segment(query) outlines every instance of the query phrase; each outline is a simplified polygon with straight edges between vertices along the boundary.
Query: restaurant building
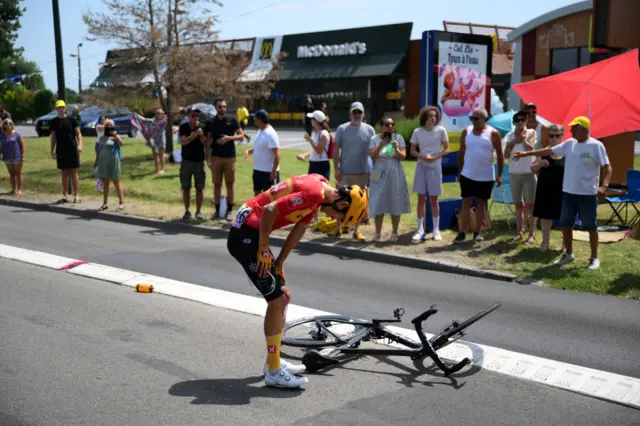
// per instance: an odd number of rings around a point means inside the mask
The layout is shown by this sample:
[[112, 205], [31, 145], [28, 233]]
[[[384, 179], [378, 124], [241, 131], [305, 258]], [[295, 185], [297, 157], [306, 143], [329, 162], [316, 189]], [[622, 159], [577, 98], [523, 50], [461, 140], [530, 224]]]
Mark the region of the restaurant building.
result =
[[[511, 80], [512, 85], [542, 78], [574, 69], [606, 59], [640, 46], [640, 27], [637, 22], [640, 15], [640, 0], [588, 0], [578, 2], [549, 12], [531, 20], [509, 33], [508, 39], [515, 44], [515, 55]], [[602, 138], [608, 152], [613, 168], [612, 183], [624, 183], [626, 179], [626, 170], [633, 167], [635, 132], [628, 132], [623, 134]], [[523, 106], [522, 100], [514, 90], [509, 89], [508, 108], [516, 110]]]
[[276, 125], [301, 125], [304, 101], [310, 96], [314, 103], [314, 107], [319, 108], [321, 103], [326, 103], [332, 117], [337, 117], [335, 122], [348, 120], [348, 108], [353, 101], [361, 101], [367, 110], [367, 121], [376, 121], [386, 114], [403, 115], [405, 84], [408, 74], [407, 66], [412, 23], [397, 24], [260, 38], [256, 39], [252, 62], [247, 70], [253, 70], [249, 79], [262, 79], [262, 72], [270, 59], [281, 53], [287, 55], [283, 60], [283, 69], [278, 71], [278, 82], [269, 99], [257, 99], [252, 107], [268, 109]]

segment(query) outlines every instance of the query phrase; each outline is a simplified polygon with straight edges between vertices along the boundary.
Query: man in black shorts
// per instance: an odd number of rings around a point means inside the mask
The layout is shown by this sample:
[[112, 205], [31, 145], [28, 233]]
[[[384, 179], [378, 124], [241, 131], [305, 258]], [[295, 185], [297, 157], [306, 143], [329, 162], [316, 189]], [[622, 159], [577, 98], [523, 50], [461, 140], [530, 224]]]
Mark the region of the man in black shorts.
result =
[[[469, 217], [474, 198], [476, 199], [476, 212], [474, 236], [474, 241], [482, 241], [483, 237], [480, 234], [487, 210], [487, 202], [491, 197], [494, 181], [499, 187], [502, 183], [502, 175], [504, 163], [504, 156], [502, 148], [502, 142], [499, 132], [486, 124], [488, 117], [488, 112], [483, 108], [476, 108], [470, 118], [473, 124], [465, 129], [461, 133], [460, 148], [458, 154], [458, 169], [461, 193], [463, 199], [460, 217], [460, 231], [453, 243], [461, 243], [465, 241]], [[493, 164], [494, 160], [494, 151], [497, 155], [498, 173], [496, 177]]]
[[77, 120], [73, 117], [67, 116], [67, 108], [64, 100], [58, 100], [55, 105], [58, 116], [52, 119], [50, 124], [51, 128], [50, 140], [51, 148], [51, 156], [57, 162], [57, 167], [62, 173], [63, 197], [58, 203], [64, 203], [68, 202], [69, 182], [70, 176], [72, 180], [74, 196], [74, 203], [80, 203], [78, 192], [79, 181], [77, 169], [80, 167], [80, 156], [83, 146], [83, 141]]
[[183, 220], [189, 220], [191, 217], [190, 209], [192, 177], [194, 181], [196, 190], [196, 213], [195, 218], [198, 220], [204, 220], [201, 210], [203, 202], [203, 193], [205, 186], [206, 175], [205, 168], [205, 138], [203, 126], [199, 123], [199, 117], [200, 111], [197, 109], [189, 109], [188, 114], [188, 122], [182, 124], [179, 129], [182, 146], [181, 150], [182, 158], [180, 166], [180, 181], [183, 194], [183, 198], [185, 209]]
[[[368, 206], [368, 199], [366, 191], [355, 185], [333, 188], [325, 177], [317, 174], [308, 174], [288, 179], [273, 186], [268, 190], [250, 200], [239, 209], [229, 235], [227, 245], [229, 252], [242, 266], [250, 280], [260, 292], [268, 303], [264, 323], [264, 328], [267, 347], [267, 362], [263, 369], [267, 386], [294, 388], [306, 383], [308, 379], [293, 375], [304, 370], [304, 366], [294, 365], [280, 359], [280, 344], [285, 323], [286, 309], [291, 296], [287, 288], [283, 265], [288, 256], [298, 243], [304, 234], [308, 225], [319, 209], [329, 216], [340, 220], [349, 227], [363, 219]], [[276, 260], [269, 246], [269, 237], [272, 231], [294, 224]]]

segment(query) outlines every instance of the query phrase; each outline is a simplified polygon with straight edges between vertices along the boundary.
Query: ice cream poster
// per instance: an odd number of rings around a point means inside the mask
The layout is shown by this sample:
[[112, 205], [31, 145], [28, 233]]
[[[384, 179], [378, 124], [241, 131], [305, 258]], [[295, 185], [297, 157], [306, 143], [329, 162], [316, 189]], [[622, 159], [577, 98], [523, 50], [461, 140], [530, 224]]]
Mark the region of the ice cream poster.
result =
[[487, 68], [487, 45], [440, 41], [438, 50], [437, 79], [437, 103], [442, 113], [441, 125], [451, 132], [460, 132], [471, 123], [468, 117], [475, 108], [485, 107], [487, 98], [490, 94], [489, 82], [485, 73]]

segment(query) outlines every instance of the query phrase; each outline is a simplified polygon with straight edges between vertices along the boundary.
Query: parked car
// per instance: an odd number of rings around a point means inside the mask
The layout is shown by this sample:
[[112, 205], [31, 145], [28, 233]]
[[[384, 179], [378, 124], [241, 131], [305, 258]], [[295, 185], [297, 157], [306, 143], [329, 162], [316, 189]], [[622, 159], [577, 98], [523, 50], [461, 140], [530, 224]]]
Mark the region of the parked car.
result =
[[99, 120], [100, 116], [110, 117], [114, 122], [116, 130], [120, 135], [127, 135], [130, 137], [135, 137], [137, 133], [137, 129], [132, 125], [131, 121], [132, 111], [124, 107], [110, 107], [90, 106], [81, 111], [81, 132], [83, 136], [96, 136], [97, 134], [95, 128]]
[[[47, 114], [37, 118], [34, 123], [36, 132], [39, 138], [40, 137], [50, 136], [50, 120], [57, 116], [57, 112], [54, 108], [52, 111]], [[87, 106], [83, 104], [68, 104], [68, 111], [72, 111], [72, 108], [76, 106], [80, 108], [81, 113]]]

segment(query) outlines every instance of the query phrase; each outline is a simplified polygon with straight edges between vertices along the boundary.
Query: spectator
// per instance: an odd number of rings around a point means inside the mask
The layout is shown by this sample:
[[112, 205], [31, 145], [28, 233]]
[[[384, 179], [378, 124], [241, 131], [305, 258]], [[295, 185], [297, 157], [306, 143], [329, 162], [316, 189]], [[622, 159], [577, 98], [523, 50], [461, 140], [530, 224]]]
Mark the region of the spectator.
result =
[[276, 184], [280, 181], [279, 171], [280, 167], [280, 145], [278, 136], [275, 130], [269, 123], [269, 117], [267, 111], [261, 109], [255, 113], [255, 123], [259, 130], [255, 138], [253, 147], [245, 151], [244, 156], [246, 161], [249, 154], [253, 154], [253, 183], [254, 195], [258, 195]]
[[2, 154], [2, 159], [6, 166], [10, 176], [11, 188], [11, 195], [22, 196], [22, 191], [23, 181], [22, 168], [25, 156], [25, 145], [23, 137], [19, 133], [15, 131], [15, 126], [10, 117], [0, 123], [2, 123], [2, 131], [0, 134], [0, 150]]
[[530, 244], [535, 242], [535, 231], [536, 223], [533, 214], [533, 204], [535, 200], [537, 177], [531, 170], [531, 166], [534, 160], [532, 157], [525, 159], [514, 161], [513, 153], [517, 152], [534, 150], [536, 145], [536, 130], [526, 128], [527, 114], [522, 110], [513, 115], [512, 119], [516, 129], [508, 133], [504, 139], [506, 143], [504, 156], [509, 158], [509, 172], [511, 189], [516, 211], [516, 236], [514, 241], [522, 241], [526, 224], [529, 229], [529, 236], [525, 243]]
[[6, 112], [5, 105], [2, 103], [0, 103], [0, 121], [5, 121], [3, 120], [11, 119], [11, 115], [7, 110]]
[[[488, 114], [485, 108], [476, 108], [470, 118], [473, 124], [462, 131], [458, 159], [458, 165], [461, 194], [463, 199], [460, 217], [461, 229], [453, 243], [461, 243], [465, 241], [471, 207], [475, 198], [477, 204], [474, 237], [475, 242], [485, 240], [480, 234], [487, 210], [487, 200], [491, 198], [494, 180], [499, 187], [502, 183], [502, 175], [504, 163], [501, 138], [499, 132], [486, 124]], [[496, 177], [493, 165], [495, 151], [497, 155], [498, 174]]]
[[110, 181], [112, 181], [116, 190], [119, 200], [118, 210], [124, 209], [123, 192], [120, 184], [121, 164], [121, 148], [123, 145], [123, 140], [117, 133], [115, 129], [115, 125], [113, 120], [109, 119], [104, 122], [104, 134], [100, 137], [98, 151], [98, 176], [103, 182], [103, 204], [99, 210], [102, 211], [107, 210], [108, 206], [109, 188]]
[[236, 113], [237, 117], [237, 121], [239, 125], [243, 132], [244, 138], [246, 138], [248, 144], [251, 142], [251, 138], [245, 131], [247, 124], [248, 124], [249, 112], [245, 105], [241, 102], [238, 106]]
[[432, 213], [433, 235], [433, 240], [441, 240], [439, 221], [439, 206], [438, 197], [443, 194], [441, 160], [449, 151], [449, 143], [447, 131], [444, 127], [438, 125], [441, 119], [441, 113], [437, 107], [427, 106], [421, 112], [419, 118], [421, 127], [414, 130], [411, 139], [411, 155], [417, 159], [413, 185], [413, 192], [418, 193], [418, 203], [417, 207], [418, 227], [417, 233], [413, 237], [413, 241], [423, 241], [427, 235], [424, 229], [424, 221], [426, 206], [426, 199], [428, 195]]
[[[336, 131], [333, 157], [335, 178], [340, 185], [357, 185], [365, 189], [369, 179], [369, 148], [371, 139], [375, 134], [374, 128], [370, 125], [363, 122], [365, 110], [361, 102], [353, 102], [350, 108], [350, 121], [339, 126]], [[366, 237], [359, 231], [359, 224], [355, 224], [354, 228], [353, 237], [360, 241], [364, 241]], [[340, 220], [337, 220], [337, 227], [334, 236], [339, 237], [343, 231]], [[368, 223], [368, 217], [366, 213], [364, 223]]]
[[157, 174], [164, 174], [164, 155], [166, 147], [166, 138], [165, 125], [168, 119], [162, 109], [155, 110], [155, 115], [153, 119], [148, 119], [137, 113], [133, 116], [137, 119], [138, 127], [146, 141], [148, 146], [152, 148], [155, 166], [155, 170]]
[[234, 200], [234, 186], [237, 162], [236, 161], [236, 141], [243, 141], [244, 133], [235, 118], [226, 115], [227, 104], [226, 100], [218, 97], [215, 101], [216, 109], [216, 116], [207, 123], [205, 130], [207, 137], [207, 147], [206, 151], [207, 163], [212, 172], [212, 180], [214, 188], [214, 197], [215, 211], [212, 217], [213, 220], [220, 219], [220, 204], [223, 177], [226, 185], [227, 208], [225, 214], [225, 220], [230, 221]]
[[526, 125], [527, 129], [535, 130], [536, 134], [536, 144], [535, 149], [540, 149], [548, 146], [549, 142], [548, 135], [548, 126], [539, 121], [537, 117], [537, 109], [536, 105], [532, 103], [528, 103], [522, 110], [526, 113], [527, 119]]
[[[533, 173], [538, 173], [537, 187], [534, 207], [533, 212], [534, 217], [541, 218], [542, 237], [541, 250], [546, 251], [550, 249], [550, 233], [554, 220], [560, 219], [561, 215], [563, 194], [562, 189], [565, 161], [561, 155], [553, 154], [538, 159], [532, 164], [531, 169]], [[553, 148], [561, 143], [564, 135], [564, 130], [563, 126], [554, 124], [549, 127], [549, 147]]]
[[375, 241], [380, 240], [384, 215], [389, 214], [392, 218], [392, 231], [390, 242], [395, 243], [398, 239], [398, 228], [402, 214], [411, 212], [410, 199], [406, 177], [401, 163], [406, 157], [406, 143], [403, 137], [393, 131], [394, 122], [391, 117], [386, 116], [381, 119], [380, 124], [382, 133], [374, 136], [371, 140], [369, 150], [373, 165], [370, 177], [370, 190], [369, 217], [374, 217], [376, 230]]
[[[597, 216], [598, 198], [603, 198], [608, 188], [612, 170], [604, 145], [600, 141], [590, 137], [589, 133], [591, 124], [587, 117], [580, 116], [573, 119], [569, 125], [573, 137], [562, 143], [552, 147], [533, 151], [516, 153], [516, 157], [562, 155], [565, 159], [565, 172], [563, 178], [563, 195], [560, 225], [563, 229], [563, 239], [566, 251], [554, 264], [563, 265], [575, 260], [573, 252], [573, 230], [577, 214], [581, 220], [583, 229], [588, 229], [591, 249], [591, 256], [588, 266], [589, 271], [600, 268], [600, 262], [598, 258], [598, 237]], [[601, 168], [604, 168], [604, 176], [600, 185]]]
[[68, 203], [67, 197], [69, 190], [69, 179], [72, 178], [74, 197], [74, 203], [81, 203], [78, 193], [78, 169], [80, 165], [80, 156], [83, 146], [83, 140], [80, 132], [79, 125], [75, 118], [67, 116], [67, 112], [66, 103], [62, 100], [58, 100], [55, 105], [58, 116], [53, 118], [50, 123], [51, 135], [50, 133], [51, 154], [52, 158], [57, 161], [57, 168], [62, 171], [63, 198], [57, 202], [62, 203]]
[[308, 114], [312, 114], [315, 109], [311, 97], [307, 97], [303, 110], [304, 113], [302, 119], [306, 133], [311, 136], [313, 129], [311, 122], [311, 118], [309, 118]]
[[78, 129], [79, 127], [81, 134], [82, 132], [82, 121], [81, 117], [80, 108], [76, 105], [72, 107], [72, 112], [71, 116], [76, 119], [76, 120], [78, 124]]
[[198, 220], [204, 220], [201, 210], [203, 201], [203, 193], [205, 186], [206, 175], [205, 170], [205, 138], [203, 127], [199, 121], [200, 110], [190, 108], [188, 112], [188, 122], [181, 125], [179, 130], [181, 137], [182, 146], [181, 153], [182, 158], [180, 166], [180, 179], [185, 209], [183, 220], [189, 220], [191, 216], [190, 208], [192, 177], [195, 185], [196, 193], [196, 213], [195, 218]]
[[330, 131], [327, 121], [326, 115], [321, 111], [317, 110], [309, 114], [312, 119], [312, 125], [315, 131], [312, 138], [306, 134], [304, 135], [305, 139], [311, 146], [311, 152], [309, 158], [309, 163], [308, 174], [319, 174], [330, 180], [330, 162], [328, 157], [329, 143], [331, 138]]

